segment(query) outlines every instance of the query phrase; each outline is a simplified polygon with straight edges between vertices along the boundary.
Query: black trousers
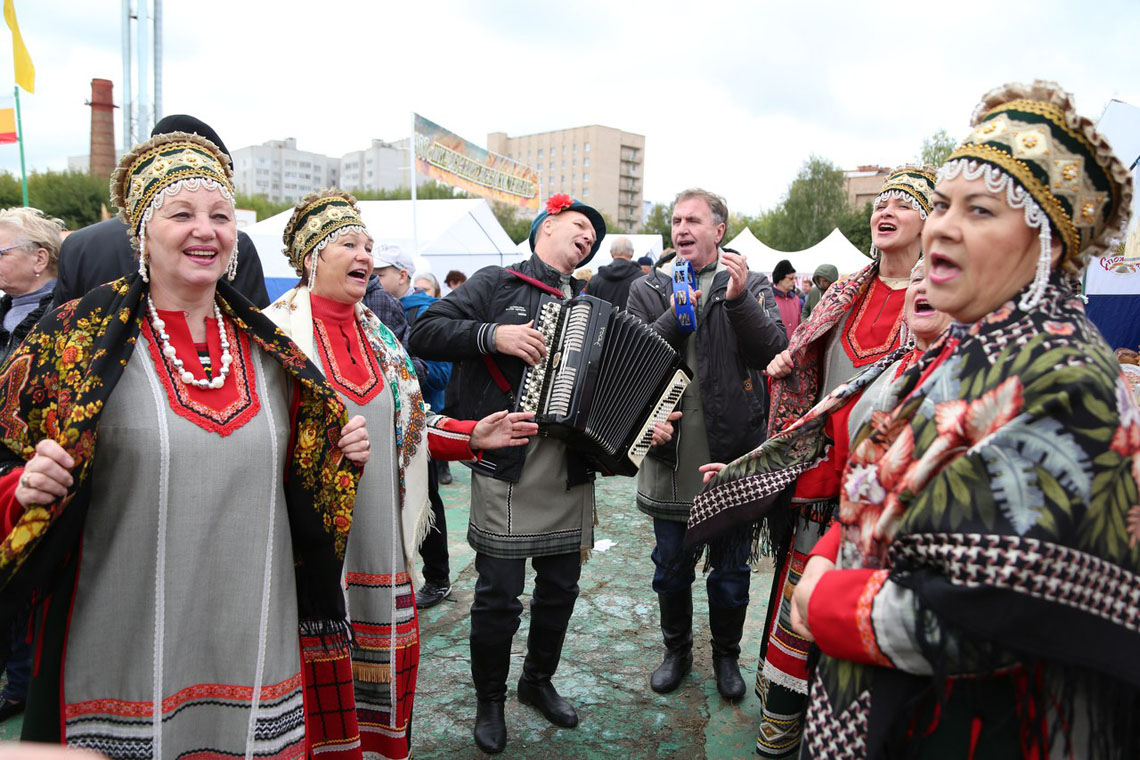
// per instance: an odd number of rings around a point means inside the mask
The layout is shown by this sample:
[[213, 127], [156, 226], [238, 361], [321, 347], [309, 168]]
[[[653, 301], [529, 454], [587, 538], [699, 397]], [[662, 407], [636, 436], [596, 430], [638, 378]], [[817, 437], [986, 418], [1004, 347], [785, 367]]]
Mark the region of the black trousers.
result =
[[[475, 566], [478, 574], [471, 612], [471, 646], [511, 640], [520, 625], [522, 606], [519, 598], [524, 588], [526, 559], [501, 559], [477, 552]], [[566, 631], [579, 591], [578, 581], [581, 573], [580, 553], [576, 551], [557, 555], [531, 558], [531, 563], [537, 573], [531, 601], [531, 626], [551, 631]]]
[[425, 580], [443, 588], [449, 585], [450, 572], [445, 511], [443, 502], [439, 492], [438, 474], [434, 461], [430, 461], [428, 469], [429, 477], [428, 489], [429, 499], [434, 520], [434, 525], [421, 544], [419, 553], [423, 561], [423, 575]]

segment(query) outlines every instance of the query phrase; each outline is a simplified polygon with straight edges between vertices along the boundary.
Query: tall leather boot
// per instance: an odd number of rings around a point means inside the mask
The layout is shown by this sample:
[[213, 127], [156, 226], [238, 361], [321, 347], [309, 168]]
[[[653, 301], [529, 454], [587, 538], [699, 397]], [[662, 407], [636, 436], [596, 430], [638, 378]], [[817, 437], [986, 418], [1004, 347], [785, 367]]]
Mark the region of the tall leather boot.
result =
[[494, 754], [504, 751], [507, 739], [504, 712], [507, 678], [509, 674], [511, 639], [489, 642], [471, 639], [471, 669], [477, 697], [477, 708], [473, 734], [476, 745], [486, 754]]
[[737, 700], [745, 694], [745, 684], [738, 667], [738, 661], [744, 621], [747, 614], [747, 606], [732, 608], [717, 607], [710, 604], [709, 613], [713, 659], [713, 667], [719, 692], [726, 700]]
[[560, 696], [552, 684], [551, 679], [559, 664], [566, 629], [549, 629], [535, 624], [533, 617], [528, 638], [528, 650], [518, 688], [518, 697], [522, 704], [535, 706], [553, 725], [570, 729], [578, 724], [578, 717], [574, 708]]
[[662, 664], [653, 672], [650, 683], [652, 690], [659, 693], [668, 693], [675, 690], [692, 667], [692, 624], [693, 610], [691, 589], [678, 594], [658, 594], [660, 613], [660, 623], [666, 650]]

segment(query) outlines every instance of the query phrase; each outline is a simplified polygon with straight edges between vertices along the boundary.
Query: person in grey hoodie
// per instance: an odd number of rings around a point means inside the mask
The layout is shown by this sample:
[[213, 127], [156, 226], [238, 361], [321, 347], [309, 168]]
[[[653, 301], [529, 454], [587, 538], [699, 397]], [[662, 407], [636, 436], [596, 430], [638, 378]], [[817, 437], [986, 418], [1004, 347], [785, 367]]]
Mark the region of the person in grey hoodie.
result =
[[829, 287], [838, 280], [838, 270], [834, 265], [822, 264], [814, 271], [812, 279], [813, 285], [808, 294], [801, 311], [801, 323], [807, 321], [812, 310]]

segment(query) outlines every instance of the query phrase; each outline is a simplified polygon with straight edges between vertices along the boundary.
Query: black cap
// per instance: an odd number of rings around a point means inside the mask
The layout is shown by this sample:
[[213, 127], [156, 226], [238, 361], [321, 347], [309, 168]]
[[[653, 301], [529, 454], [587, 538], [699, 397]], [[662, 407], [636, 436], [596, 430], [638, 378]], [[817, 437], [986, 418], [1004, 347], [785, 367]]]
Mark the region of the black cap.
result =
[[175, 132], [183, 132], [196, 134], [211, 141], [229, 158], [232, 166], [232, 157], [224, 143], [211, 126], [195, 117], [184, 114], [173, 114], [165, 117], [155, 124], [150, 136]]

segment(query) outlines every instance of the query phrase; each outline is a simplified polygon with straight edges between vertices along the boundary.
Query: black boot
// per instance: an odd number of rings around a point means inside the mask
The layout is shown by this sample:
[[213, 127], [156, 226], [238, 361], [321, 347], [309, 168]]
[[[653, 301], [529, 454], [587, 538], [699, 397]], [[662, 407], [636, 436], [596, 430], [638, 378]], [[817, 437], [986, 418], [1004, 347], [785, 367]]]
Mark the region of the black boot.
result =
[[522, 704], [535, 706], [553, 725], [570, 729], [578, 724], [578, 717], [573, 707], [560, 696], [552, 684], [551, 679], [558, 666], [566, 630], [546, 629], [536, 625], [532, 620], [528, 641], [528, 650], [523, 669], [523, 673], [518, 685], [518, 697]]
[[474, 729], [474, 740], [479, 749], [488, 754], [494, 754], [504, 751], [507, 739], [504, 712], [507, 679], [509, 672], [511, 639], [494, 642], [484, 642], [473, 639], [471, 643], [471, 668], [478, 701]]
[[691, 669], [693, 661], [692, 652], [692, 590], [673, 595], [659, 594], [660, 622], [666, 650], [663, 662], [652, 674], [650, 684], [653, 691], [660, 693], [668, 693], [677, 689], [683, 678]]
[[745, 684], [738, 668], [739, 646], [743, 631], [743, 624], [747, 614], [747, 606], [735, 608], [723, 608], [710, 605], [709, 612], [710, 629], [712, 635], [713, 667], [719, 693], [727, 700], [738, 700], [745, 694]]

